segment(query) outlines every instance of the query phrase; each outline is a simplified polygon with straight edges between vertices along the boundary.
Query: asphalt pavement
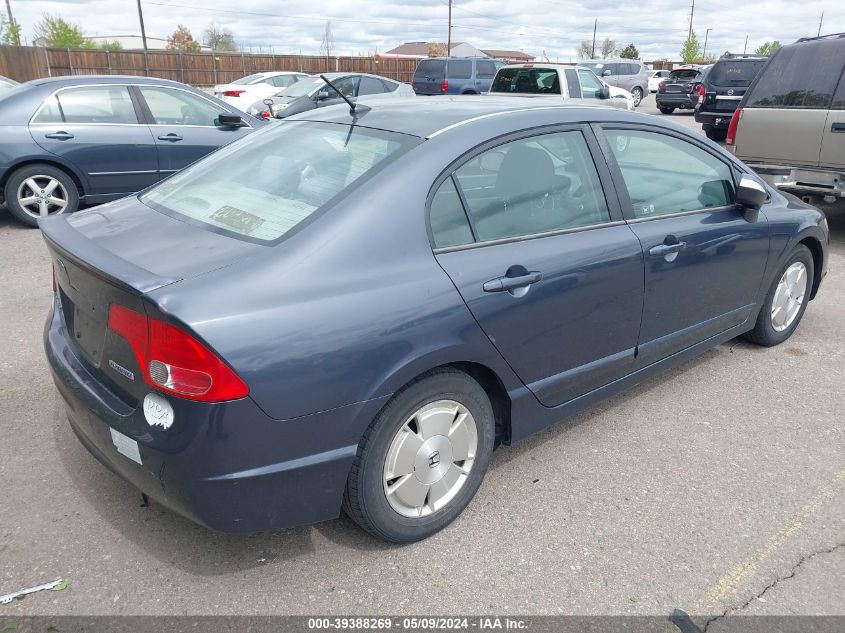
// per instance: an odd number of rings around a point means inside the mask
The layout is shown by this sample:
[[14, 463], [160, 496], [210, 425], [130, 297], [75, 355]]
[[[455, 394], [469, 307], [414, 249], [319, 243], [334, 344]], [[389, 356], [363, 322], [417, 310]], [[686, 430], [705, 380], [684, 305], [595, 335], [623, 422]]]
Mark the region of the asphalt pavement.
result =
[[[778, 347], [764, 350], [736, 339], [517, 445], [498, 449], [478, 495], [457, 523], [425, 542], [397, 547], [376, 541], [345, 518], [314, 526], [252, 535], [227, 535], [210, 532], [156, 505], [142, 507], [140, 493], [96, 463], [71, 433], [42, 352], [41, 334], [51, 297], [49, 260], [38, 231], [24, 228], [0, 211], [0, 595], [61, 577], [71, 582], [65, 590], [40, 592], [0, 608], [0, 617], [27, 614], [484, 614], [669, 614], [675, 609], [711, 616], [743, 614], [845, 614], [845, 433], [842, 422], [845, 409], [845, 206], [828, 209], [833, 233], [828, 276], [792, 339]], [[670, 119], [697, 128], [691, 114], [675, 113]], [[640, 109], [655, 113], [653, 96]]]

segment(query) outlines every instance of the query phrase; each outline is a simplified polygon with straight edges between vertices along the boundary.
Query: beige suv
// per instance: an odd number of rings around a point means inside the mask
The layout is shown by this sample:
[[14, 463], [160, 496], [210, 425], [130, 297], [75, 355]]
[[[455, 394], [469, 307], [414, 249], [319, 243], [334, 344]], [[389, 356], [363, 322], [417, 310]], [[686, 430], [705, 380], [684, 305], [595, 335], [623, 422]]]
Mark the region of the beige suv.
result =
[[774, 186], [801, 195], [823, 196], [830, 203], [836, 198], [845, 198], [845, 33], [802, 40], [784, 47], [772, 57], [749, 88], [731, 119], [727, 137], [727, 147]]

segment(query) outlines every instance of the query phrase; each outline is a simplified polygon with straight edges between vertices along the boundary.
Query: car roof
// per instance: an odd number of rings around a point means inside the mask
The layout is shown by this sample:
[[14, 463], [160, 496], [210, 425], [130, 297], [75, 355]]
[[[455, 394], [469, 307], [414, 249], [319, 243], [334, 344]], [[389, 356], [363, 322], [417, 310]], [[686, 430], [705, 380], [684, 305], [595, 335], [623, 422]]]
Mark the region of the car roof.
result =
[[[564, 124], [577, 121], [610, 119], [621, 121], [642, 122], [652, 118], [647, 115], [634, 113], [615, 108], [596, 106], [573, 105], [564, 103], [541, 103], [530, 97], [499, 97], [489, 96], [470, 98], [463, 96], [436, 96], [398, 98], [378, 102], [374, 101], [367, 103], [368, 108], [355, 119], [357, 125], [426, 138], [431, 137], [448, 129], [495, 116], [554, 109], [560, 112], [559, 123]], [[348, 107], [342, 105], [314, 110], [289, 117], [287, 121], [306, 120], [348, 124], [353, 121]]]
[[156, 84], [177, 86], [182, 88], [191, 87], [186, 84], [170, 80], [130, 75], [73, 75], [67, 76], [50, 77], [33, 80], [27, 83], [34, 86], [49, 85], [71, 85], [87, 83], [88, 84], [98, 84], [121, 83], [129, 82], [139, 84]]
[[591, 71], [593, 70], [590, 69], [575, 63], [551, 62], [519, 62], [521, 63], [508, 64], [500, 68], [500, 70], [504, 69], [523, 68], [548, 68], [550, 67], [562, 69], [571, 68], [580, 68]]

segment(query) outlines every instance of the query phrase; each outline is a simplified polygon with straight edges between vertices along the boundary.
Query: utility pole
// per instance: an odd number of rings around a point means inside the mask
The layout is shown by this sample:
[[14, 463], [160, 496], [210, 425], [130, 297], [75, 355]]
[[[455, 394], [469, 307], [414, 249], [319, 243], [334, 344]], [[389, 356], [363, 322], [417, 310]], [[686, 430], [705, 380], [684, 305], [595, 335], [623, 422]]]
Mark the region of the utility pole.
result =
[[693, 25], [694, 8], [694, 4], [695, 0], [692, 0], [692, 3], [689, 23], [688, 38], [688, 40], [690, 40], [692, 35]]
[[702, 56], [703, 60], [707, 57], [706, 56], [707, 45], [709, 33], [712, 29], [707, 27], [705, 35], [705, 39]]
[[750, 36], [746, 35], [744, 48], [743, 51], [743, 55], [747, 54], [746, 53], [748, 40], [748, 37]]
[[[6, 6], [9, 23], [11, 28], [14, 28], [16, 24], [13, 17], [10, 4], [10, 0], [6, 0]], [[19, 46], [21, 45], [19, 29], [15, 29], [15, 35], [16, 45]]]
[[139, 17], [143, 48], [145, 52], [148, 50], [144, 23], [141, 2], [141, 0], [137, 0], [137, 5]]
[[451, 57], [451, 40], [452, 18], [452, 0], [448, 0], [448, 21], [447, 44], [446, 57]]
[[[817, 37], [820, 37], [822, 26], [824, 14], [824, 11], [822, 11], [820, 18], [819, 26], [817, 34]], [[7, 0], [7, 4], [8, 4], [8, 0]]]
[[592, 43], [591, 54], [591, 59], [595, 59], [595, 51], [596, 39], [597, 23], [597, 19], [595, 19], [594, 24], [594, 30]]

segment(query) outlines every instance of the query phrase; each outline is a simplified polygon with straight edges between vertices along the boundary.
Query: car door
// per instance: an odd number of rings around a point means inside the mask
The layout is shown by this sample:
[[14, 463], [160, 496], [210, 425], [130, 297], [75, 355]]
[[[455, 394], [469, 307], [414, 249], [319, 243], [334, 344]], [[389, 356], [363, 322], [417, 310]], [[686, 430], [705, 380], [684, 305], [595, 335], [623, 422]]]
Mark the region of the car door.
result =
[[840, 170], [845, 169], [845, 72], [843, 72], [836, 91], [833, 97], [824, 130], [820, 154], [820, 166], [825, 167], [832, 167]]
[[155, 139], [158, 152], [161, 178], [180, 170], [211, 152], [253, 131], [251, 127], [224, 127], [219, 125], [218, 115], [231, 113], [216, 103], [185, 90], [170, 87], [140, 85], [135, 87], [147, 112], [150, 129]]
[[623, 222], [612, 189], [605, 195], [609, 174], [588, 127], [572, 126], [532, 133], [484, 147], [435, 186], [428, 213], [437, 261], [452, 280], [478, 323], [513, 369], [544, 406], [557, 406], [625, 375], [633, 364], [643, 300], [643, 258], [638, 239]]
[[587, 99], [601, 99], [601, 91], [603, 87], [601, 83], [593, 72], [585, 69], [581, 69], [577, 70], [580, 83], [582, 98]]
[[645, 259], [645, 299], [637, 362], [638, 366], [647, 365], [745, 322], [751, 317], [769, 253], [769, 227], [764, 212], [753, 222], [746, 219], [734, 202], [736, 174], [728, 161], [704, 145], [669, 131], [656, 131], [633, 126], [608, 126], [604, 127], [613, 169], [625, 188], [620, 197], [629, 225], [641, 242]]
[[32, 118], [29, 128], [33, 139], [45, 150], [60, 157], [77, 168], [87, 179], [86, 196], [121, 194], [139, 191], [158, 180], [158, 160], [154, 140], [147, 126], [139, 123], [139, 116], [127, 85], [100, 84], [61, 89], [47, 99]]

